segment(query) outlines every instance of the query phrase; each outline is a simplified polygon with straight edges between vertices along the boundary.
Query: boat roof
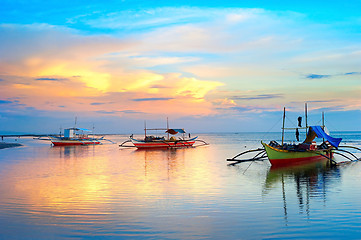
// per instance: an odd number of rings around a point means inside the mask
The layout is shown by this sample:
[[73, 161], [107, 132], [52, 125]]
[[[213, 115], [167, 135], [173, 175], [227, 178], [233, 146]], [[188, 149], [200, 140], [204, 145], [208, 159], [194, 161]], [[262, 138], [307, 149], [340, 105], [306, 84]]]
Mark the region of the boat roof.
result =
[[80, 130], [81, 131], [91, 131], [91, 130], [83, 128], [68, 128], [66, 129], [78, 131]]
[[335, 138], [330, 136], [326, 133], [325, 132], [321, 126], [310, 126], [309, 129], [309, 131], [306, 138], [304, 142], [310, 142], [316, 137], [320, 138], [324, 138], [333, 146], [337, 148], [342, 140], [342, 138]]
[[165, 132], [167, 133], [171, 133], [170, 134], [174, 135], [178, 133], [186, 133], [184, 129], [169, 129]]
[[147, 128], [144, 130], [167, 130], [164, 132], [169, 133], [175, 135], [175, 134], [180, 133], [185, 133], [187, 132], [183, 129], [179, 129], [171, 128], [173, 129], [161, 128]]

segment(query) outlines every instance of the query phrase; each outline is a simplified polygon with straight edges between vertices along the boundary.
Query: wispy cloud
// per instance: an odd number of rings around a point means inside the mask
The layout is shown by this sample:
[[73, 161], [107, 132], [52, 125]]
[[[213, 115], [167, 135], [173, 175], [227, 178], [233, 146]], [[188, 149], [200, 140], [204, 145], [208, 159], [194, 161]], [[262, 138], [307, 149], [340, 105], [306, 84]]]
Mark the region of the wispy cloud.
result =
[[0, 104], [11, 104], [14, 102], [12, 101], [4, 100], [0, 100]]
[[311, 79], [319, 79], [328, 78], [332, 76], [330, 75], [324, 75], [314, 74], [310, 74], [306, 76], [306, 78]]
[[161, 98], [140, 98], [132, 99], [132, 101], [142, 102], [143, 101], [167, 101], [175, 98], [159, 97]]
[[348, 75], [361, 75], [361, 72], [347, 72], [349, 73], [345, 73], [343, 74], [347, 76]]
[[284, 96], [284, 94], [259, 94], [261, 95], [249, 96], [234, 96], [230, 98], [233, 100], [263, 100], [268, 99], [283, 98]]
[[162, 85], [152, 85], [148, 87], [152, 88], [170, 88], [168, 86]]
[[105, 114], [117, 114], [121, 113], [130, 114], [144, 114], [144, 112], [131, 110], [123, 110], [119, 111], [115, 110], [111, 111], [100, 110], [95, 112], [98, 112], [96, 113]]
[[66, 79], [62, 78], [54, 78], [44, 77], [40, 77], [42, 78], [37, 78], [34, 80], [43, 81], [62, 81]]
[[331, 74], [310, 74], [306, 75], [306, 78], [311, 79], [318, 79], [329, 78], [339, 76], [350, 76], [361, 75], [361, 72], [349, 72], [345, 73]]

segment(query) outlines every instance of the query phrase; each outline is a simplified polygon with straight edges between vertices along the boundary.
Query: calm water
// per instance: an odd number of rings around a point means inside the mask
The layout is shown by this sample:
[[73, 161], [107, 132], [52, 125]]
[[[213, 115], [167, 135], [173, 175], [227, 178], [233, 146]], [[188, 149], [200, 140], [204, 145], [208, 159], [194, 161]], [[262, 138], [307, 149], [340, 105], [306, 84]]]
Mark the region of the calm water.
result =
[[[300, 239], [309, 238], [342, 239], [361, 239], [361, 162], [356, 162], [338, 167], [330, 168], [322, 164], [291, 169], [272, 169], [268, 161], [251, 163], [247, 162], [233, 166], [228, 166], [227, 159], [246, 149], [261, 147], [260, 140], [279, 139], [279, 134], [247, 133], [237, 134], [200, 134], [200, 138], [210, 142], [210, 146], [186, 149], [141, 151], [133, 149], [119, 149], [118, 145], [106, 144], [98, 146], [60, 147], [51, 147], [49, 143], [28, 138], [17, 139], [24, 147], [0, 150], [0, 239], [60, 239], [103, 238], [154, 239]], [[361, 147], [361, 132], [343, 134], [346, 143]], [[119, 143], [127, 139], [127, 136], [114, 135], [107, 137]], [[6, 139], [11, 142], [15, 139]]]

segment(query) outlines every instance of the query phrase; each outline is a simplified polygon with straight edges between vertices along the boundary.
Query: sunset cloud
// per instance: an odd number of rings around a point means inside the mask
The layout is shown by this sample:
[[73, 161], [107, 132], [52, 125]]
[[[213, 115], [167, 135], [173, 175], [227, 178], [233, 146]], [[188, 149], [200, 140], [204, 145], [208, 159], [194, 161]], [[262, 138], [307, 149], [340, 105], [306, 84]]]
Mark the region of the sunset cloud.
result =
[[[55, 112], [70, 113], [79, 112], [92, 116], [105, 115], [123, 117], [128, 114], [135, 118], [148, 118], [170, 115], [176, 117], [188, 116], [206, 117], [219, 116], [225, 111], [237, 113], [252, 112], [260, 113], [292, 103], [301, 108], [305, 101], [315, 102], [316, 107], [348, 111], [361, 110], [359, 92], [361, 50], [359, 36], [330, 23], [317, 21], [306, 14], [295, 11], [277, 11], [261, 8], [230, 8], [184, 7], [152, 7], [141, 9], [115, 9], [68, 14], [62, 24], [51, 21], [9, 21], [0, 23], [0, 94], [2, 101], [18, 101], [14, 109], [32, 108], [48, 116]], [[344, 27], [358, 29], [359, 23], [345, 19]], [[342, 99], [343, 104], [331, 101], [326, 99]]]

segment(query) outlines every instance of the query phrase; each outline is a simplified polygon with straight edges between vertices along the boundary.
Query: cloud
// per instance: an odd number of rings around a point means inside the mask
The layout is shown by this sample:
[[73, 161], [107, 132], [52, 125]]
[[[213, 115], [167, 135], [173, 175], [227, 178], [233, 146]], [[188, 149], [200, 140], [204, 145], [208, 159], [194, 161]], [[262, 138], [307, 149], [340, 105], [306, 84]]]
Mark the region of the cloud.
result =
[[329, 100], [308, 100], [307, 103], [331, 103], [341, 101], [338, 99], [333, 99]]
[[339, 76], [348, 76], [361, 75], [361, 72], [348, 72], [346, 73], [331, 74], [327, 75], [312, 74], [306, 75], [306, 78], [312, 79], [316, 79], [329, 78]]
[[115, 110], [111, 111], [100, 110], [95, 112], [98, 112], [96, 113], [105, 114], [117, 114], [121, 113], [130, 114], [144, 114], [144, 112], [131, 110], [125, 110], [119, 111]]
[[118, 111], [120, 112], [128, 114], [140, 114], [140, 113], [144, 114], [145, 112], [140, 111], [128, 110], [121, 110], [123, 111]]
[[335, 105], [337, 106], [323, 107], [317, 109], [317, 110], [323, 112], [341, 111], [347, 109], [347, 105]]
[[[0, 94], [4, 99], [14, 96], [21, 96], [19, 102], [44, 110], [57, 110], [59, 105], [66, 106], [62, 111], [112, 114], [141, 113], [190, 115], [205, 115], [217, 114], [216, 106], [229, 107], [237, 107], [237, 101], [252, 101], [253, 106], [262, 104], [275, 105], [295, 101], [303, 101], [306, 95], [308, 99], [318, 99], [319, 91], [305, 91], [310, 88], [304, 84], [305, 74], [300, 77], [299, 73], [322, 72], [330, 75], [307, 74], [306, 78], [313, 79], [331, 78], [327, 86], [321, 85], [320, 81], [314, 81], [314, 89], [322, 89], [325, 98], [339, 81], [332, 81], [331, 77], [336, 76], [334, 72], [345, 73], [337, 75], [339, 80], [360, 74], [355, 71], [360, 59], [360, 49], [357, 41], [352, 45], [349, 39], [331, 49], [327, 49], [327, 43], [334, 39], [322, 37], [333, 26], [320, 26], [309, 21], [304, 21], [305, 16], [289, 12], [274, 12], [258, 9], [222, 8], [224, 9], [192, 8], [161, 8], [85, 15], [69, 20], [73, 25], [68, 26], [78, 27], [84, 23], [93, 28], [94, 32], [82, 32], [74, 29], [46, 24], [0, 24], [0, 71], [6, 80], [1, 82]], [[219, 90], [238, 92], [243, 94], [222, 94]], [[53, 105], [43, 103], [52, 98]], [[357, 82], [348, 85], [358, 87]], [[344, 67], [339, 65], [347, 60]], [[266, 94], [274, 92], [278, 94]]]
[[92, 105], [102, 105], [107, 103], [98, 102], [89, 103]]
[[4, 100], [0, 100], [0, 104], [11, 104], [14, 102], [12, 101]]
[[349, 73], [344, 73], [344, 75], [361, 75], [361, 72], [347, 72]]
[[233, 100], [263, 100], [268, 99], [283, 98], [284, 96], [284, 94], [259, 94], [261, 95], [249, 96], [234, 96], [230, 98]]
[[142, 98], [132, 99], [132, 101], [140, 101], [138, 102], [143, 101], [167, 101], [175, 98], [160, 97], [162, 98]]
[[115, 114], [120, 112], [118, 111], [110, 111], [100, 110], [95, 112], [98, 112], [96, 113], [107, 114]]
[[269, 107], [254, 105], [245, 105], [241, 106], [235, 106], [227, 108], [218, 108], [218, 110], [228, 112], [232, 112], [237, 114], [242, 113], [250, 113], [250, 112], [254, 113], [258, 113], [274, 111], [275, 109], [275, 107]]
[[66, 79], [62, 78], [50, 78], [45, 77], [41, 78], [37, 78], [34, 80], [43, 81], [62, 81]]
[[170, 88], [168, 86], [162, 85], [156, 85], [158, 84], [149, 86], [151, 88]]
[[314, 74], [310, 74], [306, 76], [306, 78], [313, 79], [317, 79], [328, 78], [332, 76], [330, 75], [324, 75]]

